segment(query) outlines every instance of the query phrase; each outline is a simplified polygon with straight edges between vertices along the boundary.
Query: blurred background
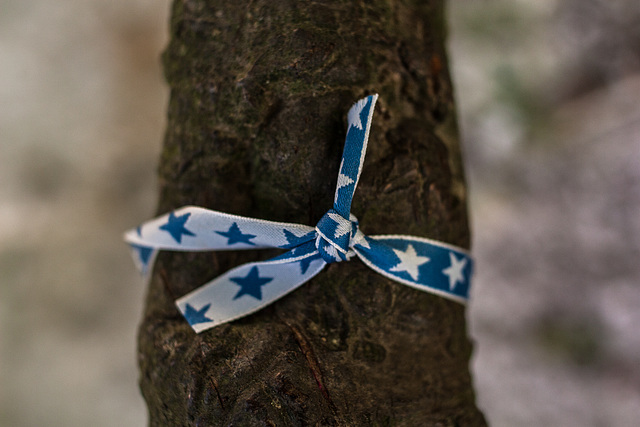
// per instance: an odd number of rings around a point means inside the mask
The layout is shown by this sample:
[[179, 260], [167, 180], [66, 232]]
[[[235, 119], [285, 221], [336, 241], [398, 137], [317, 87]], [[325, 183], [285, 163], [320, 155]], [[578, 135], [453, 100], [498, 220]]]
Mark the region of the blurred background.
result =
[[[640, 2], [631, 0], [449, 0], [450, 57], [466, 159], [477, 270], [469, 312], [470, 333], [476, 344], [472, 365], [480, 405], [492, 426], [636, 426], [640, 417], [640, 219]], [[146, 424], [146, 409], [137, 387], [135, 337], [145, 291], [120, 236], [124, 230], [154, 215], [156, 197], [155, 170], [163, 136], [168, 93], [162, 79], [159, 56], [166, 41], [170, 0], [0, 0], [0, 426], [138, 426]]]

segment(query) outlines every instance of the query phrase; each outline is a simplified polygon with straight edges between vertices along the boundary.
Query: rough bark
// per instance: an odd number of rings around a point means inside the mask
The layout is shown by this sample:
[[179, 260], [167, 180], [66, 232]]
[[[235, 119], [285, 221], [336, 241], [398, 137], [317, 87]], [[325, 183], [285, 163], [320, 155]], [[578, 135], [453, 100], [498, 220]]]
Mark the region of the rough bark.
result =
[[[171, 89], [167, 131], [160, 166], [161, 193], [158, 214], [190, 203], [239, 215], [314, 225], [331, 206], [346, 128], [346, 112], [353, 102], [369, 93], [379, 93], [367, 157], [352, 209], [366, 234], [406, 234], [429, 237], [465, 247], [469, 245], [465, 193], [450, 80], [444, 49], [445, 29], [442, 0], [405, 1], [174, 0], [170, 42], [164, 55], [166, 77]], [[273, 255], [268, 250], [224, 253], [161, 253], [151, 281], [139, 338], [140, 381], [152, 426], [284, 426], [329, 425], [477, 426], [486, 424], [475, 404], [468, 364], [471, 347], [466, 335], [463, 305], [386, 280], [356, 260], [332, 265], [297, 291], [256, 314], [196, 335], [174, 307], [173, 300], [234, 266]]]

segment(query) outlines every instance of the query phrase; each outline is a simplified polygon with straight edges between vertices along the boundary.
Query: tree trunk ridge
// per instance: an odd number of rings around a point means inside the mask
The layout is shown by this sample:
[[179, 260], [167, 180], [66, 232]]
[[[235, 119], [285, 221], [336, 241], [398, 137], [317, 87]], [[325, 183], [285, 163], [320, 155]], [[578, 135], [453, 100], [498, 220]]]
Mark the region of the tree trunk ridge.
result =
[[[161, 188], [159, 214], [189, 204], [229, 213], [271, 220], [314, 225], [332, 205], [350, 106], [368, 93], [379, 93], [366, 159], [352, 208], [365, 234], [403, 234], [432, 238], [467, 248], [469, 244], [466, 198], [451, 85], [444, 48], [445, 25], [442, 1], [345, 1], [242, 0], [230, 1], [174, 0], [171, 23], [171, 39], [163, 57], [166, 77], [171, 89], [167, 130], [159, 170]], [[471, 347], [466, 334], [464, 305], [390, 281], [357, 261], [330, 264], [315, 278], [281, 300], [255, 314], [196, 335], [176, 309], [172, 301], [236, 265], [271, 256], [273, 251], [235, 251], [196, 253], [160, 253], [151, 279], [139, 336], [140, 381], [152, 426], [480, 426], [487, 425], [475, 402], [468, 366]]]

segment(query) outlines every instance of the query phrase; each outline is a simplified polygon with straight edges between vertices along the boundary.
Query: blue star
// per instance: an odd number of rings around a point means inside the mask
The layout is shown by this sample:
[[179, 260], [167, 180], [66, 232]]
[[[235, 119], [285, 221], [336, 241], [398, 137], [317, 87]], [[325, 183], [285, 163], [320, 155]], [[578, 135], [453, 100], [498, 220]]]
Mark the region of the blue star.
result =
[[308, 269], [312, 261], [317, 260], [322, 258], [320, 254], [318, 253], [316, 254], [308, 257], [301, 260], [300, 259], [301, 273], [304, 275]]
[[262, 296], [261, 287], [273, 280], [273, 278], [263, 277], [259, 277], [258, 268], [254, 265], [246, 277], [231, 277], [230, 280], [241, 286], [241, 288], [233, 299], [235, 300], [244, 295], [249, 295], [259, 300], [262, 300]]
[[130, 244], [132, 248], [137, 251], [140, 260], [144, 265], [148, 264], [149, 260], [150, 257], [153, 251], [153, 249], [149, 247], [134, 244]]
[[184, 316], [189, 324], [193, 326], [194, 324], [210, 322], [214, 320], [206, 317], [206, 313], [211, 305], [210, 303], [205, 305], [199, 310], [195, 310], [191, 305], [187, 303], [185, 309]]
[[169, 232], [174, 239], [179, 243], [181, 243], [182, 235], [196, 236], [195, 234], [189, 230], [185, 228], [185, 224], [189, 217], [191, 213], [187, 213], [178, 217], [177, 218], [173, 212], [171, 212], [168, 219], [167, 223], [159, 227], [162, 230]]
[[215, 231], [216, 233], [228, 238], [227, 244], [230, 245], [237, 243], [245, 243], [251, 245], [256, 245], [249, 240], [256, 237], [256, 235], [248, 234], [243, 234], [240, 230], [236, 222], [234, 222], [230, 227], [228, 231], [224, 232], [219, 231]]
[[312, 231], [302, 236], [298, 237], [293, 233], [286, 229], [283, 229], [284, 234], [288, 242], [287, 244], [281, 246], [281, 248], [285, 248], [288, 249], [297, 247], [306, 242], [311, 240], [316, 237], [315, 232], [316, 231]]

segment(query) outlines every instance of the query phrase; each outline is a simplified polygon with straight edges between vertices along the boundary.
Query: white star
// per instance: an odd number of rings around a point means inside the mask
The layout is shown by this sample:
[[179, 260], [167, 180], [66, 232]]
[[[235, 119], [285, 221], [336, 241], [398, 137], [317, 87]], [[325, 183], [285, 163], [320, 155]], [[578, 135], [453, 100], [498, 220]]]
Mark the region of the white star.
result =
[[365, 98], [360, 100], [352, 106], [348, 113], [348, 117], [349, 127], [353, 126], [363, 131], [363, 126], [361, 121], [360, 114], [363, 109], [367, 104], [368, 98]]
[[458, 260], [454, 254], [451, 252], [449, 253], [451, 265], [447, 268], [442, 270], [444, 275], [448, 276], [449, 280], [449, 284], [450, 290], [453, 290], [458, 282], [462, 283], [464, 280], [463, 270], [467, 263], [467, 259], [465, 258]]
[[[340, 262], [341, 260], [335, 247], [329, 244], [328, 244], [324, 246], [324, 248], [326, 253], [331, 256], [337, 261]], [[318, 236], [315, 243], [316, 248], [319, 249], [321, 244], [322, 244], [322, 236]]]
[[347, 186], [355, 182], [350, 177], [342, 173], [344, 163], [344, 159], [343, 157], [340, 167], [340, 172], [338, 177], [336, 190], [334, 200], [335, 204], [338, 198], [340, 188]]
[[347, 186], [355, 182], [354, 181], [354, 180], [341, 172], [339, 175], [337, 185], [337, 189]]
[[337, 223], [337, 227], [333, 238], [337, 238], [347, 233], [351, 232], [351, 222], [345, 219], [340, 215], [336, 213], [331, 213], [331, 212], [327, 214], [331, 219]]
[[336, 261], [340, 262], [341, 260], [338, 254], [338, 253], [337, 249], [333, 246], [331, 245], [327, 245], [325, 248], [326, 253], [333, 257]]
[[365, 235], [358, 229], [353, 239], [353, 245], [359, 245], [365, 248], [370, 250], [371, 248], [369, 243], [367, 240]]
[[340, 171], [337, 183], [337, 190], [341, 188], [349, 185], [353, 183], [355, 181], [343, 173], [344, 157], [341, 162], [340, 169]]
[[418, 256], [412, 244], [409, 244], [406, 251], [402, 251], [397, 249], [393, 249], [394, 253], [401, 261], [388, 271], [400, 272], [403, 271], [408, 273], [414, 281], [418, 280], [419, 273], [418, 269], [420, 265], [424, 264], [430, 261], [430, 257]]

